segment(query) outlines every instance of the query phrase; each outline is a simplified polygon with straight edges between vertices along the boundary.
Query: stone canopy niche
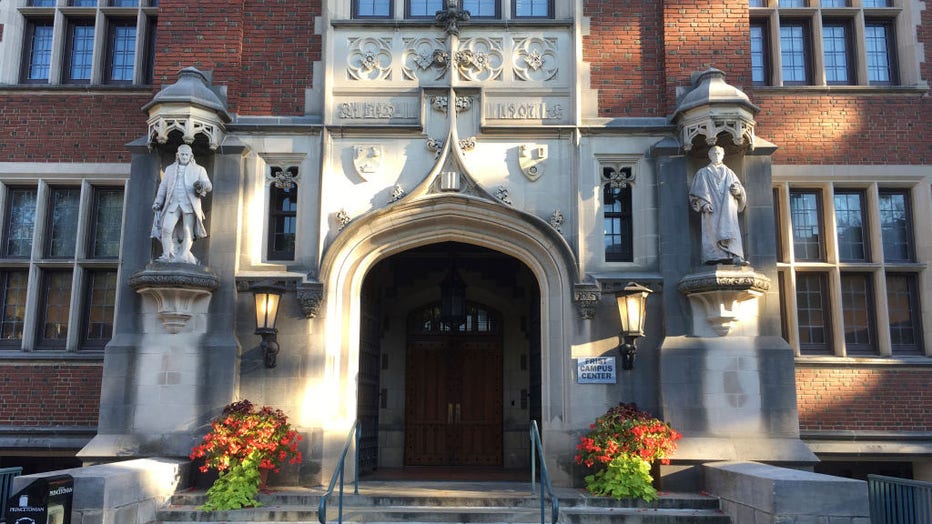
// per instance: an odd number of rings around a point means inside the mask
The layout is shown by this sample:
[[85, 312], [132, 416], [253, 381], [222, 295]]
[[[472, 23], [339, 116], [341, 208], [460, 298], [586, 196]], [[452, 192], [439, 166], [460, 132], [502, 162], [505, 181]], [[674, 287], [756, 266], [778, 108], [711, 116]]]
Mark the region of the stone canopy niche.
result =
[[694, 76], [693, 86], [681, 98], [671, 120], [677, 125], [679, 148], [668, 148], [661, 174], [681, 189], [670, 190], [669, 201], [688, 208], [675, 211], [678, 222], [665, 230], [670, 257], [684, 260], [665, 275], [679, 283], [675, 292], [668, 293], [670, 317], [685, 318], [661, 345], [661, 400], [664, 418], [684, 435], [672, 465], [664, 473], [665, 489], [695, 489], [699, 473], [693, 464], [719, 460], [755, 460], [802, 467], [817, 460], [799, 437], [793, 350], [779, 335], [778, 296], [771, 288], [776, 275], [776, 263], [771, 186], [770, 156], [776, 147], [756, 136], [754, 117], [759, 110], [740, 89], [728, 84], [722, 71], [710, 69]]

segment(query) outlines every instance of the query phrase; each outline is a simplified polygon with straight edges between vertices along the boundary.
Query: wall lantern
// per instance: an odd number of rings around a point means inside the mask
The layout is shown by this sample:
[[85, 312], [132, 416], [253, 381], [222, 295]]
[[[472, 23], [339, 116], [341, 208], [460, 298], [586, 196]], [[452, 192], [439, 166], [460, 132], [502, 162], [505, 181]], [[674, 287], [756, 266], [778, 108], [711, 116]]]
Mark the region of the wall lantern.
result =
[[466, 318], [466, 307], [465, 284], [459, 275], [457, 271], [454, 263], [449, 273], [441, 283], [441, 322], [446, 325], [452, 331], [458, 330], [459, 326], [465, 322]]
[[621, 330], [619, 334], [620, 344], [618, 348], [622, 356], [622, 369], [628, 370], [632, 369], [637, 350], [636, 339], [644, 335], [644, 327], [646, 319], [646, 304], [647, 296], [654, 291], [642, 285], [630, 281], [623, 290], [616, 293], [616, 298], [621, 324]]
[[256, 326], [255, 334], [260, 335], [262, 339], [260, 346], [263, 352], [266, 368], [275, 368], [277, 361], [277, 355], [280, 349], [277, 339], [277, 332], [276, 323], [281, 297], [285, 290], [283, 287], [267, 282], [262, 282], [252, 286], [255, 302]]

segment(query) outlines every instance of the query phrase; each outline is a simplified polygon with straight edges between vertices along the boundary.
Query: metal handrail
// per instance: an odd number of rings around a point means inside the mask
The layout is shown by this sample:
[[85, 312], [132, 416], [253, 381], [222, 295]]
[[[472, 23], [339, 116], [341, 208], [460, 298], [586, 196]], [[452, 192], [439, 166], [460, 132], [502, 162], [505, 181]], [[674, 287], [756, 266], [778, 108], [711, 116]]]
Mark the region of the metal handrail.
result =
[[355, 443], [354, 494], [359, 495], [359, 455], [358, 450], [360, 435], [360, 429], [358, 419], [353, 424], [347, 437], [336, 468], [331, 478], [327, 492], [321, 496], [318, 509], [318, 521], [322, 524], [326, 524], [326, 520], [327, 498], [333, 493], [337, 479], [339, 478], [339, 497], [338, 522], [342, 524], [343, 508], [344, 479], [345, 459], [351, 444]]
[[928, 482], [905, 479], [871, 474], [868, 478], [870, 517], [873, 524], [924, 524], [932, 522], [932, 483]]
[[22, 473], [22, 467], [9, 467], [7, 468], [0, 468], [0, 521], [3, 521], [6, 511], [8, 498], [12, 495], [12, 491], [13, 479]]
[[551, 500], [552, 518], [552, 523], [557, 523], [559, 516], [559, 500], [555, 495], [552, 488], [549, 474], [543, 452], [542, 443], [538, 426], [536, 421], [532, 420], [530, 425], [531, 457], [531, 490], [533, 494], [536, 490], [536, 459], [539, 454], [541, 464], [540, 473], [541, 478], [540, 499], [541, 524], [545, 524], [544, 488], [546, 488], [548, 494]]

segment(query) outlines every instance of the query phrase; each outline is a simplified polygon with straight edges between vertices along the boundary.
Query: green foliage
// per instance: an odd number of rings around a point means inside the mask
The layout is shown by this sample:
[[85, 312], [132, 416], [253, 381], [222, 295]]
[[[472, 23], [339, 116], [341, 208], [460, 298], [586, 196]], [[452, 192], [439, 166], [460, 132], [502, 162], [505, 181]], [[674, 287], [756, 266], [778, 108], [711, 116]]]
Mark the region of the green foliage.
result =
[[596, 495], [609, 496], [617, 499], [628, 498], [639, 498], [649, 502], [657, 498], [657, 493], [652, 484], [652, 478], [650, 474], [650, 463], [638, 457], [629, 455], [619, 455], [594, 474], [585, 477], [587, 490]]
[[207, 502], [198, 509], [209, 511], [239, 509], [246, 507], [258, 507], [262, 505], [255, 497], [259, 490], [260, 476], [258, 460], [251, 456], [231, 465], [226, 471], [222, 471], [217, 479], [207, 492]]
[[651, 464], [657, 460], [664, 464], [669, 464], [669, 456], [676, 450], [676, 443], [682, 436], [668, 424], [637, 408], [635, 404], [622, 403], [610, 409], [590, 426], [590, 431], [580, 439], [574, 462], [596, 472], [585, 477], [587, 488], [592, 494], [612, 496], [618, 498], [641, 498], [649, 502], [657, 498], [656, 490], [652, 487]]

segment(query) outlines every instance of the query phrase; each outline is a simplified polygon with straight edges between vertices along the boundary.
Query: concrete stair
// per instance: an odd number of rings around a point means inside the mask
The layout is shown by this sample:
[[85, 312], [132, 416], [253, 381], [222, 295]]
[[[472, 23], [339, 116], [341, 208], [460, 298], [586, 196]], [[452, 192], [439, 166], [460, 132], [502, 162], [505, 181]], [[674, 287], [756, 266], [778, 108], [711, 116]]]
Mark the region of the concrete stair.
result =
[[[400, 523], [443, 524], [460, 523], [540, 523], [540, 500], [530, 493], [530, 483], [500, 482], [408, 482], [381, 481], [360, 483], [360, 495], [352, 495], [351, 484], [344, 495], [343, 522], [375, 524]], [[649, 504], [636, 500], [616, 500], [592, 496], [580, 490], [562, 488], [554, 490], [560, 502], [560, 523], [611, 524], [621, 523], [680, 524], [731, 524], [730, 518], [719, 511], [719, 500], [698, 494], [663, 494], [661, 498]], [[275, 523], [286, 522], [314, 524], [318, 522], [317, 509], [323, 490], [302, 488], [277, 488], [274, 492], [260, 495], [263, 507], [221, 512], [204, 512], [196, 509], [207, 499], [203, 491], [182, 492], [175, 495], [169, 505], [157, 512], [158, 523], [188, 524], [198, 522], [249, 523]], [[336, 493], [328, 500], [327, 523], [338, 522], [338, 498]], [[545, 522], [550, 523], [550, 500], [545, 502]]]

